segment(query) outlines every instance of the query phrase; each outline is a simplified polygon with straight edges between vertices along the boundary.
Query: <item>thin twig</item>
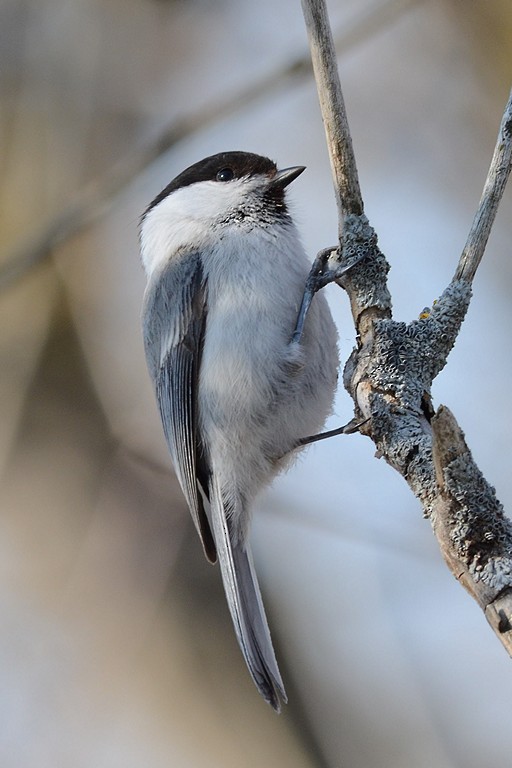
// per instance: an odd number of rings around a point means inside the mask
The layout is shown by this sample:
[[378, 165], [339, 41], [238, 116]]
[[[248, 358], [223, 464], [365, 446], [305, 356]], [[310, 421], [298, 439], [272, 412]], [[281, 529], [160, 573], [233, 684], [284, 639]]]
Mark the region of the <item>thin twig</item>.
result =
[[363, 211], [363, 203], [345, 106], [338, 72], [335, 48], [324, 0], [302, 0], [302, 6], [308, 34], [312, 62], [315, 76], [334, 182], [336, 202], [338, 207], [340, 226], [340, 237], [344, 220], [348, 214], [362, 215]]
[[471, 283], [484, 253], [487, 242], [512, 166], [512, 90], [511, 92], [504, 113], [485, 185], [479, 205], [455, 274], [454, 279], [461, 279]]
[[[423, 506], [425, 516], [429, 518], [448, 567], [485, 611], [486, 617], [507, 650], [512, 654], [512, 527], [492, 489], [475, 465], [460, 429], [451, 413], [442, 405], [434, 417], [430, 395], [432, 382], [445, 364], [456, 339], [471, 297], [471, 283], [483, 253], [510, 170], [512, 135], [512, 107], [509, 99], [480, 205], [455, 277], [431, 310], [409, 324], [394, 321], [391, 316], [391, 305], [386, 283], [387, 263], [377, 247], [375, 234], [362, 212], [358, 215], [346, 213], [354, 203], [353, 190], [343, 179], [354, 178], [355, 166], [349, 134], [347, 148], [331, 152], [335, 186], [342, 199], [339, 204], [343, 252], [353, 251], [364, 256], [342, 282], [350, 298], [358, 343], [345, 367], [344, 382], [355, 403], [355, 419], [363, 424], [359, 430], [373, 440], [380, 455], [403, 476]], [[336, 66], [335, 54], [326, 31], [327, 17], [324, 0], [303, 0], [317, 83], [329, 148], [348, 133], [342, 98], [338, 92], [339, 80], [333, 73]], [[337, 125], [336, 109], [342, 109], [342, 132]]]

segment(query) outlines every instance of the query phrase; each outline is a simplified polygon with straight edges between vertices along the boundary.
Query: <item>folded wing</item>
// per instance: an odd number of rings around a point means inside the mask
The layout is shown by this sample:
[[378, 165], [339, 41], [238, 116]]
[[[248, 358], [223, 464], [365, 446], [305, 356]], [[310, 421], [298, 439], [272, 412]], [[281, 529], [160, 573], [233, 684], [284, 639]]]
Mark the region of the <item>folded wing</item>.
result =
[[155, 389], [165, 435], [176, 473], [203, 545], [206, 556], [213, 563], [216, 559], [216, 548], [199, 488], [207, 495], [209, 471], [198, 435], [197, 391], [206, 313], [206, 290], [200, 258], [197, 254], [186, 254], [167, 263], [163, 268], [152, 275], [146, 290], [143, 307], [143, 324], [146, 358]]

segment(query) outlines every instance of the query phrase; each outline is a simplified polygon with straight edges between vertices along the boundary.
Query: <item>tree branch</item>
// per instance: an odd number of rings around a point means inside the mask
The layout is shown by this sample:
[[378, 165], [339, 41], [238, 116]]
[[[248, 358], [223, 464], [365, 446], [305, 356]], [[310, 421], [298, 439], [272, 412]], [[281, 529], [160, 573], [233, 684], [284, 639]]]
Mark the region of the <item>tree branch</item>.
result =
[[512, 590], [511, 586], [512, 568], [511, 544], [512, 538], [512, 521], [505, 516], [502, 506], [496, 497], [494, 489], [489, 485], [474, 462], [461, 430], [449, 409], [441, 406], [432, 420], [433, 436], [433, 458], [437, 482], [440, 492], [433, 507], [431, 521], [444, 558], [451, 571], [483, 609], [489, 622], [510, 655], [512, 655]]
[[302, 0], [302, 6], [306, 24], [314, 72], [315, 76], [334, 182], [336, 199], [341, 226], [347, 214], [362, 215], [363, 206], [354, 153], [337, 66], [336, 54], [325, 3], [320, 0]]
[[471, 283], [484, 253], [488, 239], [512, 166], [512, 90], [504, 112], [486, 181], [478, 208], [455, 274], [454, 279], [462, 279]]
[[445, 365], [470, 302], [472, 280], [480, 262], [510, 170], [512, 154], [512, 103], [508, 101], [482, 198], [455, 276], [431, 310], [422, 313], [419, 319], [407, 324], [393, 320], [386, 280], [388, 265], [377, 245], [376, 234], [365, 217], [345, 111], [324, 0], [303, 0], [304, 11], [340, 213], [341, 259], [364, 256], [339, 282], [349, 295], [358, 341], [344, 369], [344, 384], [355, 403], [355, 420], [361, 424], [360, 432], [372, 438], [380, 455], [405, 478], [429, 518], [448, 567], [484, 610], [491, 626], [512, 655], [512, 524], [476, 466], [453, 415], [442, 405], [434, 416], [430, 394], [432, 382]]

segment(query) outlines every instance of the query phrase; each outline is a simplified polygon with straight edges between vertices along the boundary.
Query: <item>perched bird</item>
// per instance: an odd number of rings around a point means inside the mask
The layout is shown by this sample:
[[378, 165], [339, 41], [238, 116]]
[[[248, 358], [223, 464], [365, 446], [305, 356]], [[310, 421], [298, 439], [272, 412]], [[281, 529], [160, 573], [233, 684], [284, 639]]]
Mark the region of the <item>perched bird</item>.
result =
[[286, 696], [273, 648], [249, 547], [251, 507], [256, 495], [295, 457], [301, 439], [320, 431], [332, 408], [338, 369], [337, 333], [325, 297], [320, 294], [312, 302], [301, 335], [294, 332], [310, 266], [285, 200], [285, 188], [305, 170], [302, 166], [279, 170], [269, 158], [236, 150], [210, 156], [182, 171], [150, 204], [140, 220], [141, 257], [148, 279], [143, 308], [143, 332], [146, 356], [173, 465], [209, 561], [219, 560], [223, 583], [237, 638], [252, 678], [263, 697], [278, 711]]

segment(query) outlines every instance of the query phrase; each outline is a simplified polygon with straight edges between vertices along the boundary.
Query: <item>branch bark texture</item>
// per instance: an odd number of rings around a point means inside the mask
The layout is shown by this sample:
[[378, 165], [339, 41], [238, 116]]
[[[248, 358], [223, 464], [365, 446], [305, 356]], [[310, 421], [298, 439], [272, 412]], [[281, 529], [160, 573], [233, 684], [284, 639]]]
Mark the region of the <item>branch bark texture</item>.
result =
[[512, 655], [512, 524], [474, 462], [462, 432], [450, 410], [442, 406], [434, 413], [430, 395], [432, 382], [445, 365], [454, 344], [471, 299], [472, 282], [482, 256], [510, 171], [512, 159], [512, 94], [506, 107], [490, 169], [478, 210], [453, 279], [434, 306], [410, 324], [392, 319], [391, 301], [386, 282], [388, 265], [378, 247], [377, 237], [365, 216], [345, 110], [324, 0], [302, 0], [331, 162], [340, 218], [340, 251], [342, 260], [364, 256], [339, 282], [348, 293], [359, 344], [345, 365], [344, 384], [355, 403], [355, 419], [362, 424], [360, 430], [375, 442], [378, 457], [382, 457], [403, 476], [422, 504], [425, 517], [429, 518], [447, 566], [484, 610], [486, 617], [508, 652]]

